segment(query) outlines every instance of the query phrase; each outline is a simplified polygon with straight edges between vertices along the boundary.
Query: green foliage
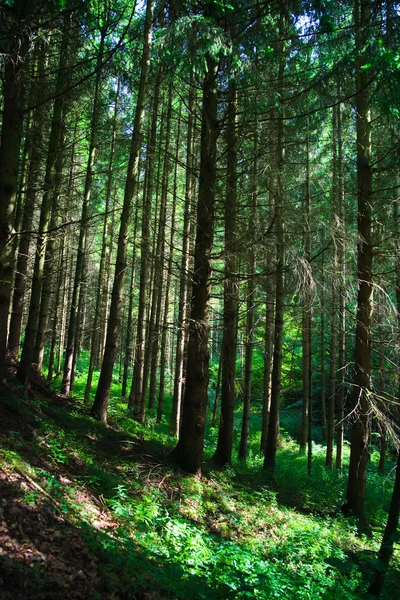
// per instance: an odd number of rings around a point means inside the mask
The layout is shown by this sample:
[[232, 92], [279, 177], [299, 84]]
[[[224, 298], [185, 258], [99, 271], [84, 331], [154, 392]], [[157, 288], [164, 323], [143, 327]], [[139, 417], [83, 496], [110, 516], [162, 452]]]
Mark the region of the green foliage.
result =
[[[148, 426], [142, 427], [128, 416], [117, 394], [112, 398], [111, 419], [114, 429], [89, 419], [81, 410], [69, 410], [35, 400], [37, 435], [28, 442], [17, 430], [1, 442], [4, 447], [10, 444], [10, 449], [2, 452], [2, 462], [26, 472], [60, 503], [64, 515], [78, 524], [88, 543], [96, 554], [104, 553], [109, 585], [113, 592], [129, 589], [131, 596], [142, 586], [161, 590], [175, 598], [239, 598], [319, 600], [357, 599], [368, 582], [368, 566], [378, 547], [390, 491], [389, 481], [376, 474], [375, 463], [371, 463], [367, 499], [367, 511], [374, 529], [372, 539], [358, 536], [355, 522], [344, 519], [339, 510], [344, 498], [345, 476], [324, 468], [324, 448], [314, 445], [313, 477], [307, 475], [306, 456], [298, 454], [297, 446], [287, 435], [283, 435], [276, 472], [273, 477], [262, 470], [262, 459], [258, 452], [259, 436], [251, 435], [249, 459], [246, 464], [238, 463], [223, 472], [211, 471], [201, 479], [177, 475], [164, 459], [146, 463], [147, 457], [157, 456], [160, 441], [164, 448], [171, 446], [166, 423], [156, 432], [152, 414]], [[98, 505], [115, 523], [112, 535], [98, 529]], [[25, 502], [33, 507], [44, 500], [39, 491], [26, 491]], [[137, 455], [138, 435], [149, 448]], [[258, 406], [252, 413], [253, 424], [260, 419]], [[29, 405], [19, 408], [29, 415]], [[209, 437], [208, 442], [212, 448], [216, 438]], [[136, 574], [128, 581], [127, 572]]]
[[[207, 56], [211, 56], [216, 59], [228, 54], [229, 48], [223, 29], [217, 26], [214, 19], [200, 15], [193, 15], [189, 16], [183, 16], [174, 22], [173, 27], [169, 26], [164, 29], [158, 29], [155, 48], [175, 66], [175, 68], [192, 70], [199, 74], [204, 74], [207, 69]], [[192, 65], [188, 65], [188, 56]]]

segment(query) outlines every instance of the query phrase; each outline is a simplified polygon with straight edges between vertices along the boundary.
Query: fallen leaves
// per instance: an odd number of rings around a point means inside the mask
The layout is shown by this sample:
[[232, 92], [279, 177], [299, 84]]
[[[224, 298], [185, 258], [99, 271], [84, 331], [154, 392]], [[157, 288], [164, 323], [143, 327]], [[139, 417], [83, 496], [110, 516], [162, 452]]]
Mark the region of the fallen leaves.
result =
[[56, 517], [49, 506], [45, 505], [28, 506], [23, 503], [19, 486], [9, 484], [4, 476], [4, 472], [0, 470], [0, 492], [1, 496], [0, 511], [0, 597], [5, 600], [54, 600], [67, 598], [71, 600], [83, 600], [90, 597], [92, 589], [96, 587], [101, 579], [99, 566], [92, 552], [85, 542], [79, 529], [61, 517]]

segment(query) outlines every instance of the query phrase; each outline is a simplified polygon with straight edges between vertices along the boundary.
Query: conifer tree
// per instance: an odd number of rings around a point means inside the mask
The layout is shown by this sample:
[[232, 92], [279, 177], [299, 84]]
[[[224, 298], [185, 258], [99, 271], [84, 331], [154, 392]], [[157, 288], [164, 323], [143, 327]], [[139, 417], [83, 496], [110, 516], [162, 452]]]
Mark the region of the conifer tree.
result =
[[154, 0], [147, 0], [145, 21], [143, 37], [143, 49], [141, 61], [141, 72], [136, 106], [135, 119], [131, 143], [127, 177], [125, 186], [124, 199], [118, 242], [118, 246], [107, 332], [104, 354], [100, 376], [95, 398], [91, 411], [92, 416], [102, 421], [106, 421], [112, 374], [117, 352], [118, 331], [121, 320], [122, 300], [127, 262], [127, 248], [132, 210], [132, 203], [139, 174], [139, 161], [142, 138], [148, 75], [150, 66], [150, 58], [154, 5]]

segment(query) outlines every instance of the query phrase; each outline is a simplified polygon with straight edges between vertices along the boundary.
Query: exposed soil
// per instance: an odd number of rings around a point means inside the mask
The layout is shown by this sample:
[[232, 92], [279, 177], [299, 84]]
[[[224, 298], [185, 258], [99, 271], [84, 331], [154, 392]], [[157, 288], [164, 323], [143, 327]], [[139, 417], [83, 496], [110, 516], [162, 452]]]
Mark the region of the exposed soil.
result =
[[[93, 536], [80, 524], [72, 522], [64, 513], [60, 504], [45, 491], [40, 483], [18, 469], [3, 464], [1, 448], [3, 441], [11, 436], [28, 441], [35, 436], [35, 418], [33, 414], [30, 422], [22, 419], [18, 410], [0, 401], [0, 600], [84, 600], [88, 599], [145, 600], [172, 597], [159, 591], [143, 589], [135, 584], [136, 577], [135, 573], [124, 573], [123, 563], [116, 571], [115, 564], [111, 567], [107, 564], [107, 556], [93, 541]], [[118, 525], [112, 518], [112, 513], [99, 503], [98, 498], [82, 487], [76, 491], [76, 502], [86, 506], [91, 518], [92, 530], [97, 530], [111, 534]], [[54, 473], [61, 485], [69, 485], [74, 475], [74, 466], [70, 463], [67, 469], [55, 469]], [[118, 442], [118, 432], [110, 430], [108, 449]], [[80, 472], [78, 463], [75, 472]], [[36, 462], [33, 456], [31, 464]], [[113, 585], [117, 579], [119, 585]]]

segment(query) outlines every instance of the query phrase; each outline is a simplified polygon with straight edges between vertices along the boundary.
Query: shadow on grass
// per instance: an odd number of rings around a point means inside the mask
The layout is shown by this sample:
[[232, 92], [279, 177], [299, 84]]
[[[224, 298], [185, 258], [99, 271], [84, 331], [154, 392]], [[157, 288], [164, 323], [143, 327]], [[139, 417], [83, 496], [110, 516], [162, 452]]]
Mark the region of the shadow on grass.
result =
[[67, 598], [73, 600], [95, 598], [133, 600], [168, 598], [231, 598], [228, 588], [210, 590], [206, 579], [189, 573], [181, 566], [169, 563], [157, 555], [139, 548], [133, 539], [122, 539], [111, 532], [97, 530], [91, 525], [81, 520], [64, 516], [39, 496], [34, 504], [27, 505], [27, 487], [22, 476], [17, 475], [11, 484], [3, 475], [0, 482], [0, 597], [4, 600], [54, 600]]
[[[9, 571], [7, 578], [0, 576], [9, 588], [17, 578], [26, 581], [8, 598], [26, 600], [68, 598], [140, 599], [149, 598], [236, 598], [238, 593], [230, 587], [213, 579], [216, 569], [227, 571], [227, 577], [238, 580], [236, 590], [251, 596], [254, 586], [266, 592], [270, 585], [275, 595], [262, 597], [276, 597], [277, 587], [282, 584], [287, 591], [301, 589], [305, 584], [303, 574], [289, 571], [285, 565], [291, 553], [278, 546], [274, 562], [269, 559], [252, 571], [256, 562], [250, 553], [233, 542], [213, 539], [209, 547], [217, 551], [198, 574], [189, 573], [190, 562], [181, 557], [176, 547], [170, 557], [160, 552], [150, 543], [145, 547], [140, 542], [140, 535], [151, 534], [152, 524], [140, 526], [140, 531], [131, 531], [131, 538], [122, 526], [111, 531], [98, 529], [74, 513], [63, 519], [52, 515], [56, 521], [48, 521], [49, 506], [26, 506], [18, 489], [0, 492], [20, 510], [19, 518], [15, 519], [5, 511], [11, 533], [19, 546], [29, 544], [24, 550], [29, 554], [39, 553], [37, 561], [20, 550], [7, 549], [8, 558], [0, 567], [6, 566]], [[137, 435], [117, 430], [95, 421], [86, 415], [84, 406], [72, 402], [24, 402], [17, 398], [10, 398], [0, 405], [0, 438], [4, 448], [11, 453], [14, 449], [24, 461], [53, 475], [53, 480], [67, 476], [85, 483], [85, 488], [96, 497], [113, 498], [118, 485], [123, 481], [119, 467], [132, 468], [132, 475], [125, 469], [124, 476], [131, 478], [136, 474], [150, 472], [157, 467], [162, 478], [172, 467], [163, 444], [143, 440], [141, 427], [137, 425]], [[230, 482], [238, 492], [257, 490], [267, 493], [279, 488], [279, 482], [254, 467], [232, 475]], [[46, 547], [37, 532], [32, 535], [18, 529], [18, 523], [37, 519], [47, 540], [52, 542], [54, 549]], [[57, 486], [49, 490], [62, 505], [65, 491], [57, 479]], [[298, 472], [285, 489], [298, 491], [299, 477]], [[293, 469], [293, 455], [282, 456], [283, 467]], [[284, 504], [302, 509], [288, 494]], [[49, 554], [59, 556], [59, 562], [48, 558]], [[52, 531], [57, 531], [61, 534], [54, 539]], [[80, 444], [82, 457], [76, 451]], [[175, 469], [171, 476], [179, 478]], [[66, 548], [72, 548], [72, 553], [66, 553]], [[195, 531], [188, 527], [189, 536]], [[82, 563], [76, 564], [77, 555]], [[249, 587], [250, 575], [254, 580]]]

